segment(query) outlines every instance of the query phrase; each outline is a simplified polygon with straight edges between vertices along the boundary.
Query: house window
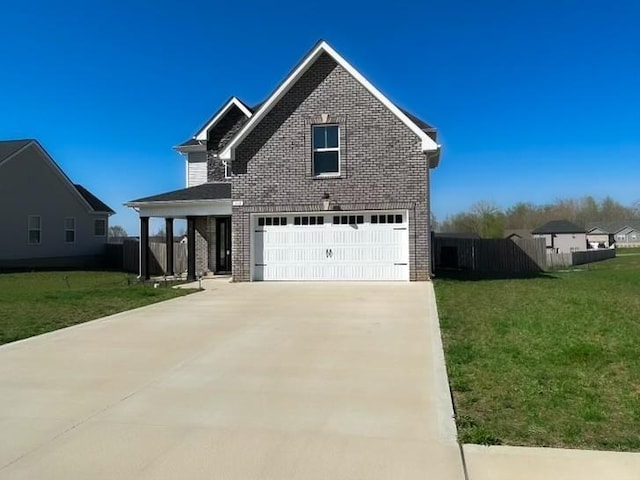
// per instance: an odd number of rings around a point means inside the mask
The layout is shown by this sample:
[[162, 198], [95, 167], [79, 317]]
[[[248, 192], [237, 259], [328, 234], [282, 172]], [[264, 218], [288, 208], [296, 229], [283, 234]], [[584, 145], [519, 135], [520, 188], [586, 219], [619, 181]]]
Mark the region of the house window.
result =
[[341, 216], [333, 216], [333, 225], [358, 225], [364, 223], [364, 216], [360, 215], [345, 215]]
[[104, 219], [95, 219], [94, 224], [94, 235], [99, 237], [103, 237], [106, 236], [106, 220]]
[[39, 245], [41, 242], [41, 217], [37, 215], [30, 215], [28, 218], [28, 244], [33, 245]]
[[301, 226], [299, 225], [305, 226], [324, 225], [324, 216], [295, 216], [294, 219], [294, 225]]
[[227, 179], [231, 178], [233, 174], [232, 170], [232, 166], [230, 162], [224, 161], [223, 160], [224, 170], [224, 177]]
[[618, 235], [616, 236], [617, 240], [622, 241], [626, 240], [625, 239], [625, 235]]
[[313, 176], [322, 176], [339, 175], [340, 169], [339, 125], [315, 125], [312, 127], [313, 155]]
[[75, 243], [76, 228], [75, 223], [75, 218], [71, 217], [64, 218], [64, 227], [65, 243]]

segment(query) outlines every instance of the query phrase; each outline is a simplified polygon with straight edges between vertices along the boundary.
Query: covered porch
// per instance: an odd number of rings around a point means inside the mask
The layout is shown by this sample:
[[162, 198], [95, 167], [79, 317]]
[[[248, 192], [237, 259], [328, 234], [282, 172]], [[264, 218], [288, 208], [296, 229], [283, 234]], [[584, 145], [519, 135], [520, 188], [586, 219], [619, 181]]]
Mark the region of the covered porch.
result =
[[125, 203], [125, 205], [134, 209], [138, 212], [140, 220], [140, 277], [145, 280], [150, 278], [149, 222], [151, 218], [161, 218], [165, 219], [166, 265], [164, 274], [168, 276], [180, 273], [174, 271], [174, 222], [177, 218], [186, 220], [187, 226], [186, 236], [187, 250], [187, 279], [192, 280], [208, 272], [219, 273], [227, 273], [231, 271], [231, 185], [227, 183], [206, 183], [197, 186], [142, 198]]

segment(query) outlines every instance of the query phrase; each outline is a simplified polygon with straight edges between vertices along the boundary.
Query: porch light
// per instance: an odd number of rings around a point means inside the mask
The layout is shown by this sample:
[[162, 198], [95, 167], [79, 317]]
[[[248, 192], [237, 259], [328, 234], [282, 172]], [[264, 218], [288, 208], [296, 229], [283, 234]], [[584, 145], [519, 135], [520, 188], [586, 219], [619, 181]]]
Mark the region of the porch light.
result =
[[323, 211], [324, 210], [326, 211], [330, 209], [331, 203], [330, 196], [329, 194], [325, 192], [322, 198]]

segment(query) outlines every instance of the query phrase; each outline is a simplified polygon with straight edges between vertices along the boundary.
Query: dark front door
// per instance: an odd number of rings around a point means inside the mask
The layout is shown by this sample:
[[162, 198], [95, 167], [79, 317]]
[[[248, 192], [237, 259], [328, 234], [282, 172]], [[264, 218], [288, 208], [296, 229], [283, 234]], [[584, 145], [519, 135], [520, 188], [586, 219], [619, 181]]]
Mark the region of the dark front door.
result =
[[220, 217], [216, 219], [216, 266], [217, 268], [216, 273], [225, 273], [231, 271], [231, 217]]

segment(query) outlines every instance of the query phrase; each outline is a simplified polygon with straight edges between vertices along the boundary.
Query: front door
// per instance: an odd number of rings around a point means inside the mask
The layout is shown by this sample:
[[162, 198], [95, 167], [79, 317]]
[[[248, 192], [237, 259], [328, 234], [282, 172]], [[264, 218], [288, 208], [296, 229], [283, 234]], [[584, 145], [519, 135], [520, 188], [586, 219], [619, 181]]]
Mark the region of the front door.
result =
[[216, 273], [227, 273], [231, 271], [231, 217], [218, 217], [216, 220]]

